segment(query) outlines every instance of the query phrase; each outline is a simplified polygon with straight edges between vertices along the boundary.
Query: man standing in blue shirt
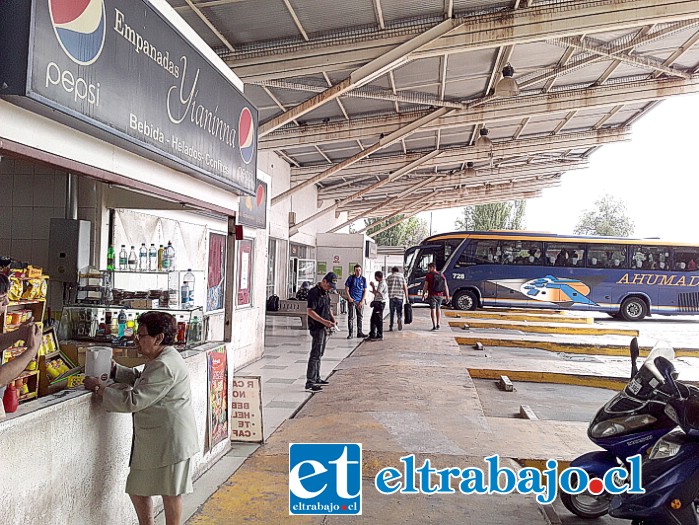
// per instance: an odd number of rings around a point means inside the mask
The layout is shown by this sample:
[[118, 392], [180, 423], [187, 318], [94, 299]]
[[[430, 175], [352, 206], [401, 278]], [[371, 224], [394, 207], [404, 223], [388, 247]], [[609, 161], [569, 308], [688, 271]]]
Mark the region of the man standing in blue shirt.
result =
[[356, 313], [357, 321], [357, 337], [362, 338], [366, 337], [362, 330], [363, 312], [363, 306], [366, 301], [367, 287], [366, 279], [362, 275], [362, 267], [358, 264], [354, 266], [354, 275], [349, 276], [345, 283], [345, 292], [348, 303], [348, 328], [349, 334], [347, 340], [353, 337], [353, 322]]

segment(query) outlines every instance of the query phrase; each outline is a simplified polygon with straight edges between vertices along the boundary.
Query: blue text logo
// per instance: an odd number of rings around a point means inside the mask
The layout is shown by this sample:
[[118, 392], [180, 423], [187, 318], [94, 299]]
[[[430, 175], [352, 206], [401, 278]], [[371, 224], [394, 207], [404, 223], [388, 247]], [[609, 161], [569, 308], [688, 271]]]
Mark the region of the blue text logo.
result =
[[599, 496], [603, 491], [613, 495], [625, 493], [634, 494], [645, 494], [641, 481], [641, 455], [628, 458], [629, 468], [617, 467], [608, 470], [602, 478], [591, 478], [584, 470], [574, 467], [568, 467], [559, 472], [557, 460], [547, 459], [545, 471], [529, 467], [516, 470], [500, 464], [500, 456], [496, 454], [483, 458], [487, 468], [470, 467], [466, 468], [450, 467], [437, 469], [432, 466], [430, 459], [425, 459], [423, 465], [417, 468], [414, 454], [401, 457], [402, 469], [391, 467], [382, 469], [375, 477], [375, 486], [379, 493], [387, 495], [399, 492], [403, 494], [452, 494], [456, 493], [485, 495], [518, 493], [535, 495], [538, 503], [551, 504], [556, 498], [558, 490], [571, 494], [579, 494], [586, 491]]
[[289, 443], [289, 511], [291, 515], [361, 515], [362, 483], [361, 473], [362, 453], [361, 444], [351, 443], [325, 444], [301, 444]]

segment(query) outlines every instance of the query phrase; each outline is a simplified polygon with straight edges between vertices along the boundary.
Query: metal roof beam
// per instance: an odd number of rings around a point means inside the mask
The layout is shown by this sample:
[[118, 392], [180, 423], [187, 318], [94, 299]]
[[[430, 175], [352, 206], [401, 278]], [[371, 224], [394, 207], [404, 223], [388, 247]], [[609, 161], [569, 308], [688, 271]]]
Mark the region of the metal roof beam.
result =
[[[435, 181], [438, 177], [433, 177], [416, 185], [408, 191], [405, 191], [392, 198], [383, 201], [377, 205], [371, 208], [365, 205], [362, 207], [361, 212], [368, 213], [373, 213], [391, 203], [395, 199], [400, 199], [419, 189], [427, 186]], [[329, 230], [331, 234], [353, 223], [357, 219], [351, 219]]]
[[613, 47], [607, 45], [601, 41], [589, 38], [582, 42], [574, 38], [559, 39], [549, 40], [549, 42], [566, 48], [573, 47], [585, 52], [617, 60], [639, 67], [646, 69], [651, 69], [675, 77], [687, 79], [691, 78], [692, 74], [664, 65], [660, 60], [648, 57], [626, 53], [615, 52]]
[[352, 72], [348, 77], [332, 87], [278, 116], [274, 117], [261, 125], [258, 133], [259, 137], [263, 137], [278, 128], [336, 98], [346, 92], [371, 82], [408, 61], [411, 53], [424, 47], [435, 40], [461, 26], [463, 22], [452, 19], [448, 19], [425, 32], [398, 46], [387, 53], [376, 58]]
[[[485, 169], [477, 171], [477, 175], [465, 179], [462, 171], [451, 174], [444, 174], [432, 182], [431, 188], [450, 191], [456, 186], [463, 188], [476, 187], [483, 184], [491, 184], [502, 183], [515, 180], [528, 180], [551, 176], [564, 172], [580, 169], [586, 169], [589, 165], [589, 160], [585, 158], [567, 162], [551, 162], [546, 164], [530, 165], [491, 170]], [[359, 202], [349, 203], [340, 207], [343, 211], [355, 207], [365, 206], [375, 200], [385, 197], [392, 198], [397, 201], [396, 197], [388, 194], [372, 197]], [[402, 181], [391, 186], [392, 191], [407, 191], [415, 187], [416, 179]]]
[[331, 212], [336, 210], [342, 206], [390, 183], [411, 172], [425, 162], [441, 154], [440, 150], [435, 150], [406, 165], [390, 176], [373, 184], [346, 197], [332, 205], [325, 208], [296, 224], [290, 230], [290, 235], [297, 233], [300, 228]]
[[[575, 110], [583, 111], [595, 108], [613, 107], [622, 104], [657, 101], [676, 95], [699, 92], [699, 76], [688, 80], [662, 79], [651, 79], [622, 84], [595, 86], [584, 89], [494, 100], [479, 106], [464, 110], [452, 112], [421, 126], [421, 131], [471, 126], [483, 122], [493, 123], [498, 122], [520, 121], [525, 116], [547, 115]], [[344, 141], [395, 132], [416, 119], [435, 114], [422, 111], [399, 114], [387, 114], [355, 119], [348, 122], [334, 122], [281, 130], [260, 142], [261, 149], [279, 149], [310, 144]]]
[[[429, 205], [418, 207], [415, 211], [409, 212], [406, 210], [404, 211], [405, 215], [398, 220], [386, 225], [379, 229], [372, 232], [369, 236], [376, 235], [388, 230], [394, 227], [408, 219], [429, 208]], [[374, 228], [375, 224], [372, 224], [368, 229]], [[367, 231], [367, 228], [363, 229]]]
[[[460, 20], [465, 26], [410, 54], [410, 60], [452, 53], [459, 53], [571, 36], [624, 30], [648, 24], [665, 24], [697, 17], [696, 0], [653, 1], [649, 0], [615, 0], [612, 10], [607, 0], [535, 5], [527, 9], [517, 9], [506, 12], [501, 11], [453, 20]], [[366, 31], [352, 35], [329, 35], [312, 39], [309, 43], [272, 42], [224, 55], [224, 59], [235, 71], [238, 76], [248, 82], [265, 79], [310, 75], [326, 71], [354, 69], [390, 53], [394, 49], [424, 31], [425, 23], [416, 23], [412, 26], [399, 26], [367, 35]]]
[[[631, 136], [630, 128], [608, 128], [591, 131], [562, 133], [556, 136], [550, 136], [522, 139], [504, 142], [494, 142], [492, 154], [494, 159], [516, 156], [521, 156], [583, 148], [629, 140]], [[383, 157], [375, 157], [361, 161], [343, 171], [345, 177], [355, 177], [387, 174], [409, 162], [421, 157], [424, 153], [410, 153], [406, 155], [394, 155]], [[440, 156], [425, 163], [423, 168], [429, 168], [461, 162], [465, 160], [475, 162], [490, 161], [490, 152], [474, 146], [443, 148]], [[328, 168], [324, 165], [291, 169], [291, 178], [293, 182], [300, 182]]]
[[281, 193], [272, 199], [272, 205], [273, 205], [300, 191], [307, 187], [311, 186], [324, 180], [345, 168], [367, 157], [371, 154], [398, 141], [428, 123], [439, 119], [443, 116], [454, 110], [449, 110], [442, 108], [430, 113], [401, 127], [388, 135], [383, 137], [373, 145], [304, 182], [300, 183]]
[[[427, 194], [420, 197], [406, 204], [403, 204], [402, 208], [385, 217], [383, 220], [385, 221], [389, 220], [399, 214], [422, 203], [432, 197], [434, 196], [435, 190], [430, 190]], [[358, 231], [357, 233], [363, 233], [374, 225], [369, 225]]]

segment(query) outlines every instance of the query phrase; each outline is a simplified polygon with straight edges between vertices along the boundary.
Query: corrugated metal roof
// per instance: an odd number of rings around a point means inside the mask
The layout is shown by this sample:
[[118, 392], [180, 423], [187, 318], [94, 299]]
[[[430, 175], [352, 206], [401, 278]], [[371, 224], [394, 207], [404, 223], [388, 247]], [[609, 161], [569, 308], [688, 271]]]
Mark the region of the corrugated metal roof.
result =
[[[301, 165], [325, 167], [330, 165], [312, 144], [300, 144], [315, 136], [324, 155], [337, 163], [361, 152], [360, 146], [369, 147], [400, 126], [442, 107], [455, 112], [454, 104], [464, 100], [470, 108], [462, 125], [452, 116], [443, 117], [448, 124], [439, 134], [440, 148], [462, 147], [474, 138], [479, 125], [486, 124], [490, 138], [502, 148], [509, 167], [527, 162], [529, 154], [507, 154], [507, 148], [518, 140], [545, 139], [553, 142], [566, 135], [602, 128], [614, 138], [615, 130], [634, 121], [654, 106], [655, 86], [680, 86], [674, 91], [699, 91], [697, 80], [684, 80], [652, 65], [663, 63], [680, 71], [699, 71], [699, 46], [693, 43], [699, 33], [699, 2], [696, 13], [661, 22], [636, 18], [623, 9], [637, 0], [618, 0], [609, 3], [566, 0], [537, 0], [530, 6], [523, 0], [515, 13], [513, 0], [453, 0], [454, 16], [468, 15], [467, 24], [444, 38], [420, 48], [397, 67], [382, 62], [383, 72], [339, 99], [326, 102], [295, 118], [305, 126], [300, 133], [289, 118], [280, 130], [260, 138], [260, 147], [282, 151]], [[283, 112], [263, 88], [253, 84], [264, 79], [295, 83], [295, 90], [276, 85], [266, 88], [288, 111], [316, 96], [329, 85], [354, 77], [359, 66], [388, 58], [399, 44], [421, 38], [420, 34], [446, 19], [449, 0], [288, 0], [301, 28], [282, 0], [197, 1], [203, 13], [235, 47], [236, 52], [227, 52], [219, 39], [182, 0], [170, 2], [207, 43], [217, 49], [247, 83], [246, 94], [259, 108], [263, 124]], [[377, 150], [366, 162], [382, 158], [390, 165], [401, 166], [404, 144], [410, 154], [434, 150], [438, 138], [432, 121], [429, 130], [416, 130], [391, 146]], [[575, 12], [582, 8], [614, 11], [607, 25], [570, 34], [564, 42], [558, 34], [548, 35], [546, 17], [555, 17], [560, 11], [568, 28], [584, 25], [584, 19]], [[506, 61], [515, 68], [515, 79], [524, 85], [517, 99], [492, 99], [488, 88], [497, 84]], [[567, 159], [575, 159], [596, 147], [595, 133], [588, 133], [590, 142], [568, 149]], [[334, 191], [350, 195], [369, 184], [376, 177], [359, 178], [357, 182]], [[551, 145], [551, 151], [537, 151], [537, 166], [565, 154]], [[452, 159], [438, 166], [439, 171], [460, 168], [461, 164]], [[625, 56], [604, 56], [622, 42]], [[657, 17], [672, 10], [674, 4], [657, 6]], [[415, 58], [438, 45], [440, 50], [427, 58]], [[636, 96], [630, 87], [643, 85], [642, 96]], [[515, 30], [507, 24], [513, 19], [524, 21]], [[343, 181], [342, 171], [325, 182]], [[628, 17], [610, 31], [618, 15]], [[397, 91], [395, 97], [388, 72], [391, 69]], [[587, 92], [603, 91], [603, 96], [586, 97]], [[654, 9], [654, 3], [644, 3], [645, 13]], [[635, 56], [651, 62], [634, 65]], [[539, 36], [517, 40], [518, 36], [531, 33]], [[489, 34], [498, 34], [498, 42], [488, 41]], [[488, 23], [479, 34], [479, 26], [487, 17]], [[475, 122], [481, 106], [483, 122]], [[434, 169], [418, 169], [428, 177]], [[506, 16], [485, 15], [501, 10]], [[391, 184], [382, 191], [391, 196]], [[613, 97], [614, 104], [605, 103], [607, 96]], [[587, 52], [574, 46], [588, 46]]]

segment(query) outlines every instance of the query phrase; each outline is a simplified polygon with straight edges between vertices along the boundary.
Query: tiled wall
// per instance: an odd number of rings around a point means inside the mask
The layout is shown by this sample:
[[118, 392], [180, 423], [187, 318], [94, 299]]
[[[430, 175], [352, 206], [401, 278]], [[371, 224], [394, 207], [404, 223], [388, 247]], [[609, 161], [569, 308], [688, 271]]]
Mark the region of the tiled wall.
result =
[[64, 218], [66, 175], [53, 169], [17, 160], [2, 158], [0, 162], [0, 194], [2, 198], [0, 205], [0, 253], [44, 268], [48, 261], [48, 243], [50, 218]]
[[[49, 228], [51, 218], [65, 218], [66, 173], [54, 169], [29, 162], [2, 157], [0, 161], [0, 240], [0, 254], [44, 268], [48, 266]], [[79, 176], [78, 215], [80, 219], [93, 221], [93, 229], [91, 243], [95, 243], [96, 225], [97, 182]], [[63, 288], [62, 283], [50, 282], [48, 304], [54, 308], [61, 308]]]

